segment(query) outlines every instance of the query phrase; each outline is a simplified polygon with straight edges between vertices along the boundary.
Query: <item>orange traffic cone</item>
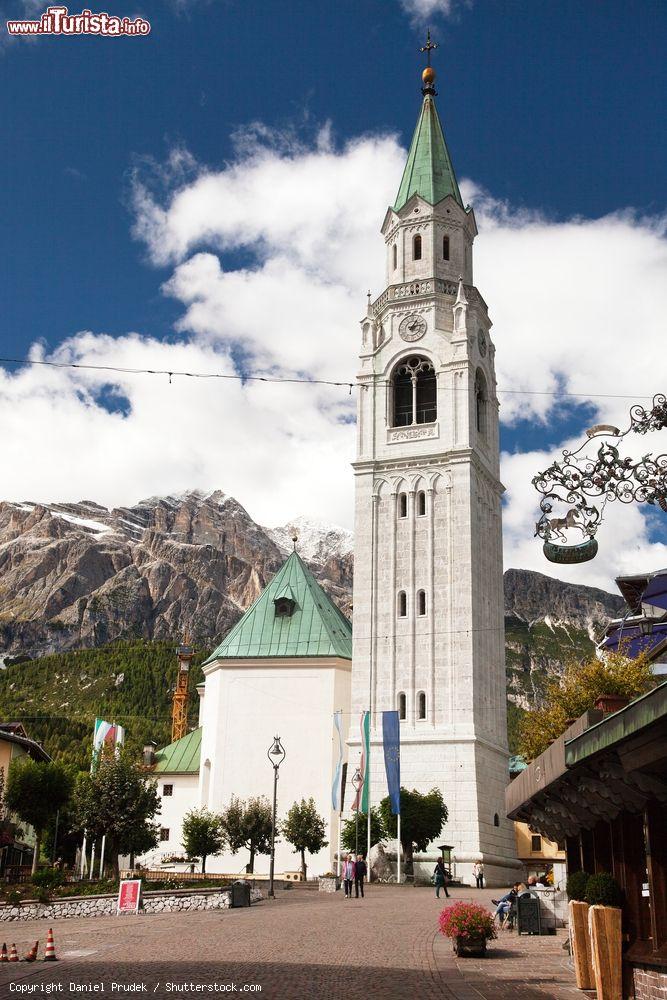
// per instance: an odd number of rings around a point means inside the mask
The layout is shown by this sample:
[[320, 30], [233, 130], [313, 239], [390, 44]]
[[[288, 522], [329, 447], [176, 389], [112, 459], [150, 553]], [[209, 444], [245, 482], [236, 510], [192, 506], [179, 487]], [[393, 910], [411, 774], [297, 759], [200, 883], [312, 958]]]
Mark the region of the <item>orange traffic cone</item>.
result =
[[0, 963], [9, 962], [6, 943], [2, 943], [2, 948], [0, 952]]
[[50, 962], [57, 961], [57, 957], [55, 951], [54, 938], [52, 929], [49, 927], [47, 938], [45, 953], [43, 961], [46, 962]]
[[18, 962], [19, 958], [15, 942], [11, 947], [8, 962]]
[[39, 941], [35, 941], [33, 946], [28, 953], [24, 956], [23, 961], [28, 962], [33, 962], [36, 960], [37, 956]]

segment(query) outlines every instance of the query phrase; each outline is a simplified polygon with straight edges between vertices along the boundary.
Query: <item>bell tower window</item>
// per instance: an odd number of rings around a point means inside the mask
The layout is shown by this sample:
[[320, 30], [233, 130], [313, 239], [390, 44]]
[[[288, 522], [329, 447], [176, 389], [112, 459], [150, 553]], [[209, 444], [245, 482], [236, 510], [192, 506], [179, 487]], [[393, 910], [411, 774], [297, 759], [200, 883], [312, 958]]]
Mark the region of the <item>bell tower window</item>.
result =
[[407, 494], [405, 493], [400, 493], [398, 499], [398, 514], [399, 518], [406, 518], [408, 513]]
[[405, 721], [407, 717], [407, 709], [406, 694], [402, 691], [398, 696], [398, 708], [399, 720]]
[[393, 427], [399, 427], [434, 422], [437, 417], [437, 383], [435, 371], [432, 363], [424, 357], [416, 356], [402, 361], [396, 366], [392, 378], [393, 404]]
[[413, 260], [417, 261], [422, 259], [422, 240], [421, 235], [418, 234], [413, 237]]
[[418, 693], [418, 720], [426, 720], [426, 695], [424, 691]]
[[419, 616], [426, 616], [426, 594], [424, 590], [419, 590], [417, 593], [417, 612]]
[[487, 405], [488, 401], [486, 381], [485, 377], [480, 368], [476, 371], [475, 384], [475, 411], [476, 427], [477, 431], [480, 435], [485, 436], [487, 432]]
[[417, 494], [417, 516], [426, 516], [426, 493], [423, 491], [419, 491]]
[[443, 260], [448, 261], [450, 260], [450, 239], [448, 235], [444, 235], [443, 237], [442, 252]]
[[397, 266], [397, 245], [393, 243], [392, 254], [393, 269], [396, 270]]
[[398, 617], [407, 617], [407, 596], [405, 592], [401, 591], [398, 595]]

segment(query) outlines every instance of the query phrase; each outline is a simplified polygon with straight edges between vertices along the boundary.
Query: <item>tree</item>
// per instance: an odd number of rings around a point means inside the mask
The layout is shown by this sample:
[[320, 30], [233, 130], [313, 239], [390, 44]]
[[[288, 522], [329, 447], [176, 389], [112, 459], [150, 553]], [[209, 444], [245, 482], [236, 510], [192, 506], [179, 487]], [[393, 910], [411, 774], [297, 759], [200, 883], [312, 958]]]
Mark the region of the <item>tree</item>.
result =
[[144, 851], [156, 846], [158, 842], [157, 826], [152, 821], [161, 806], [155, 783], [148, 779], [142, 767], [134, 761], [128, 751], [124, 750], [118, 754], [114, 751], [101, 754], [93, 773], [80, 775], [73, 798], [73, 828], [98, 841], [106, 835], [106, 848], [115, 874], [118, 875], [118, 857], [120, 853], [131, 853], [138, 849]]
[[[406, 875], [414, 875], [413, 850], [425, 851], [430, 843], [438, 837], [448, 817], [448, 809], [439, 790], [433, 787], [429, 793], [423, 794], [415, 790], [409, 791], [401, 786], [400, 793], [401, 817], [401, 845], [405, 859]], [[379, 812], [389, 837], [395, 839], [397, 834], [397, 817], [392, 813], [389, 796], [380, 801]]]
[[[351, 818], [343, 821], [341, 833], [341, 843], [344, 849], [351, 852], [356, 850], [357, 835], [356, 824], [356, 816], [354, 813]], [[383, 841], [387, 835], [385, 827], [378, 808], [371, 807], [371, 846]], [[367, 845], [367, 814], [359, 811], [358, 837], [360, 848], [365, 852]]]
[[301, 870], [305, 881], [306, 875], [305, 851], [315, 855], [329, 843], [324, 839], [325, 831], [325, 823], [316, 810], [313, 797], [308, 800], [302, 799], [300, 803], [295, 802], [290, 809], [280, 830], [286, 841], [294, 846], [294, 852], [301, 854]]
[[543, 708], [526, 714], [520, 723], [519, 750], [524, 759], [529, 762], [546, 750], [550, 744], [562, 734], [571, 722], [594, 707], [595, 702], [601, 695], [616, 695], [625, 697], [631, 700], [650, 690], [657, 682], [646, 653], [631, 659], [621, 651], [605, 653], [603, 660], [594, 655], [584, 663], [571, 662], [566, 665], [563, 675], [547, 685]]
[[73, 784], [70, 774], [60, 765], [54, 762], [37, 762], [28, 757], [24, 757], [13, 762], [10, 768], [5, 795], [5, 806], [24, 822], [32, 826], [35, 832], [35, 845], [32, 866], [32, 874], [36, 871], [41, 848], [41, 843], [44, 830], [58, 811], [66, 805], [71, 796]]
[[229, 806], [222, 812], [222, 827], [232, 854], [245, 847], [250, 853], [250, 859], [247, 868], [248, 873], [254, 873], [255, 854], [269, 854], [271, 847], [272, 809], [267, 797], [252, 798], [245, 802], [233, 796]]
[[182, 840], [187, 856], [191, 859], [201, 856], [202, 860], [202, 873], [205, 873], [207, 857], [219, 855], [224, 847], [225, 838], [222, 826], [222, 817], [206, 808], [202, 808], [198, 810], [193, 809], [186, 814], [182, 826]]

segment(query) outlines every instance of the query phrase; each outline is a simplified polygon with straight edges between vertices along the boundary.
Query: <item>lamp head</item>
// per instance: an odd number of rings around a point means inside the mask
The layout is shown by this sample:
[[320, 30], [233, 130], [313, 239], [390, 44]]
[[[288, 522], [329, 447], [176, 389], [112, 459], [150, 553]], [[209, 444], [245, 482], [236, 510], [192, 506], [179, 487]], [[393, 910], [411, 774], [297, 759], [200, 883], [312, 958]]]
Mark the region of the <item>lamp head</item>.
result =
[[266, 754], [274, 767], [278, 767], [282, 762], [286, 755], [279, 736], [275, 736], [272, 744]]

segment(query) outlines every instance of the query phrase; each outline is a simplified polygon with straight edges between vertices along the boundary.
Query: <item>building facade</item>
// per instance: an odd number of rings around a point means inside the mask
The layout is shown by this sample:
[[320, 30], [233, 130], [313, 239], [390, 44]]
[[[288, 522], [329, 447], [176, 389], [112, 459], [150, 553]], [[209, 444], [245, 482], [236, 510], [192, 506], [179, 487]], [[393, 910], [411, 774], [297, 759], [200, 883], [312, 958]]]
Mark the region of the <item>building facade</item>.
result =
[[[401, 720], [401, 776], [403, 787], [424, 791], [439, 787], [450, 812], [442, 837], [453, 846], [455, 875], [469, 880], [473, 863], [483, 861], [490, 885], [511, 881], [517, 866], [513, 828], [504, 815], [504, 791], [508, 781], [506, 706], [498, 409], [491, 324], [486, 304], [473, 283], [473, 242], [477, 233], [474, 211], [463, 203], [435, 104], [434, 71], [424, 70], [423, 102], [396, 201], [387, 211], [382, 227], [386, 262], [386, 290], [369, 306], [362, 322], [355, 487], [354, 648], [352, 682], [353, 719], [350, 731], [350, 768], [359, 752], [358, 715], [371, 709], [371, 801], [377, 803], [386, 793], [381, 744], [381, 711], [398, 710]], [[438, 856], [435, 847], [423, 860], [432, 864]]]

